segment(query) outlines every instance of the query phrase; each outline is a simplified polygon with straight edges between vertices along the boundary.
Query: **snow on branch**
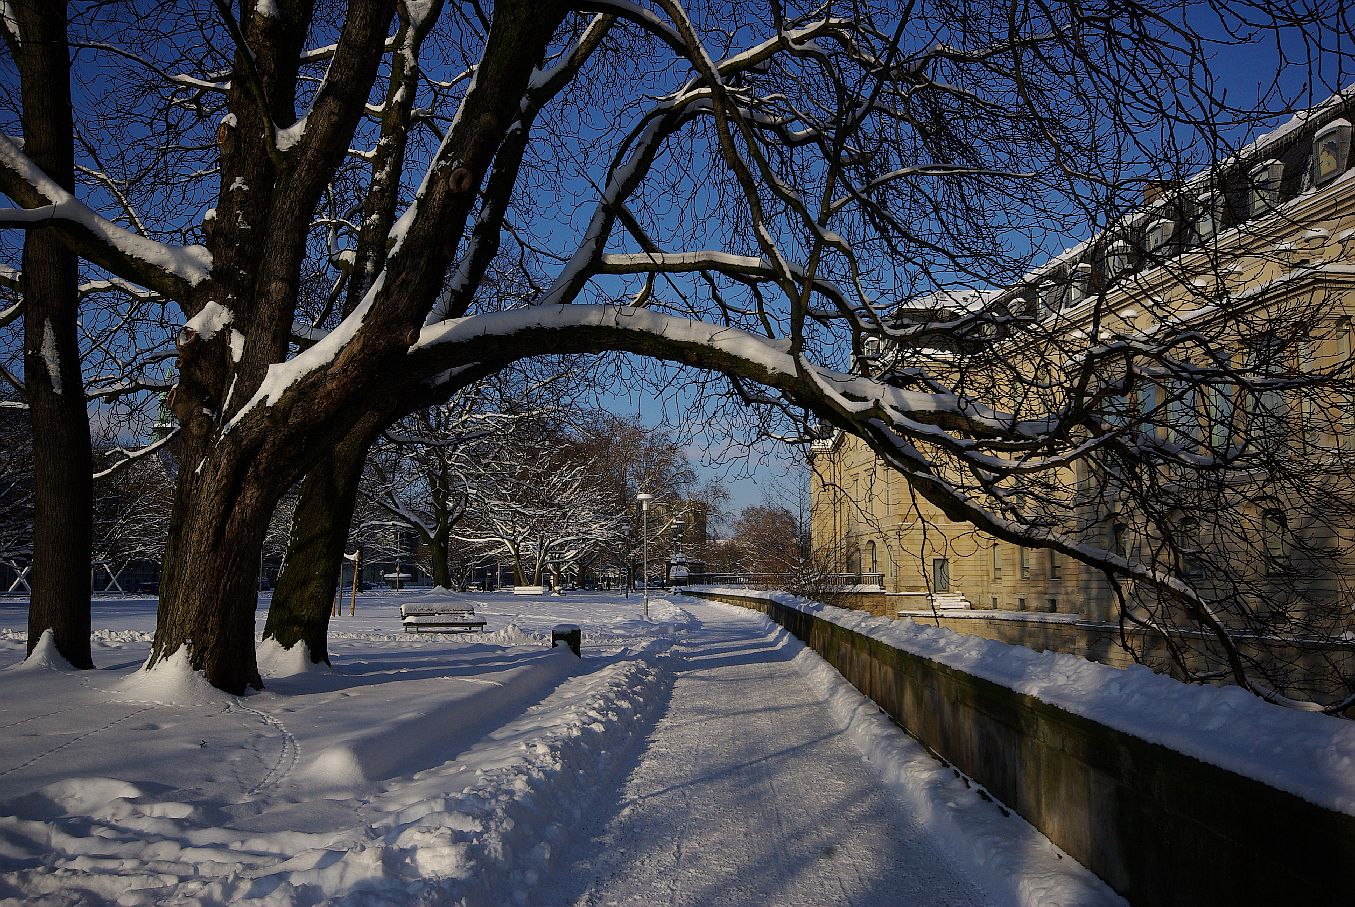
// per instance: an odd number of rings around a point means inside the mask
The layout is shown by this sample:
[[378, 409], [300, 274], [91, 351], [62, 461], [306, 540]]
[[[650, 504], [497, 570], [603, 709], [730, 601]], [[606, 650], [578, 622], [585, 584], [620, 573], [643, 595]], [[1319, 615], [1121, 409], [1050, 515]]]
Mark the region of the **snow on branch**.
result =
[[158, 242], [118, 226], [86, 206], [42, 172], [9, 136], [0, 134], [0, 189], [23, 204], [25, 208], [0, 210], [0, 227], [28, 228], [40, 224], [56, 222], [64, 226], [72, 245], [81, 255], [114, 273], [174, 298], [184, 298], [191, 288], [207, 278], [211, 266], [210, 255], [202, 245], [174, 246]]

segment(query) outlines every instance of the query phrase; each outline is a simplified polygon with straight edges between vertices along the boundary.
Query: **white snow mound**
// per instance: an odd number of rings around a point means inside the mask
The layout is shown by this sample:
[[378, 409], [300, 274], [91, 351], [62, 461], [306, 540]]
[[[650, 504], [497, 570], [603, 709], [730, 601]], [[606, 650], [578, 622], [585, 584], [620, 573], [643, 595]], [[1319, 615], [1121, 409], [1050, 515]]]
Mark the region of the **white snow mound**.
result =
[[233, 701], [234, 697], [211, 686], [203, 674], [191, 668], [189, 650], [191, 643], [185, 643], [175, 653], [152, 666], [149, 662], [113, 687], [117, 692], [133, 699], [169, 705], [207, 705]]
[[256, 663], [262, 676], [278, 678], [294, 676], [314, 672], [329, 672], [333, 669], [324, 662], [313, 662], [308, 647], [304, 641], [297, 643], [290, 648], [285, 648], [273, 637], [260, 642], [256, 650]]
[[27, 671], [44, 669], [62, 671], [73, 671], [74, 669], [56, 648], [53, 630], [49, 628], [43, 632], [36, 646], [24, 661], [12, 666], [9, 670], [16, 671]]

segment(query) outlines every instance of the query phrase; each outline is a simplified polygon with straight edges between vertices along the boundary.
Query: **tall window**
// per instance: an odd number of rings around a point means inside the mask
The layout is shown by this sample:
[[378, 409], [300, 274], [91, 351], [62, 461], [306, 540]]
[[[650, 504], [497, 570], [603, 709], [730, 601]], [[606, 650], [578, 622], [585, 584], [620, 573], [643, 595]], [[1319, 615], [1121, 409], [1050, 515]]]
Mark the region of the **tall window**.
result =
[[946, 558], [937, 558], [933, 560], [933, 584], [934, 592], [939, 593], [946, 593], [950, 592], [950, 573], [949, 560]]
[[1038, 308], [1035, 316], [1042, 319], [1057, 313], [1059, 306], [1060, 286], [1052, 281], [1047, 281], [1040, 284], [1037, 291]]
[[1122, 522], [1114, 522], [1111, 527], [1111, 540], [1113, 552], [1118, 556], [1126, 559], [1130, 558], [1131, 541], [1129, 526]]
[[1092, 268], [1088, 263], [1080, 263], [1071, 269], [1066, 287], [1066, 304], [1072, 306], [1082, 301], [1091, 292]]
[[[1338, 326], [1336, 342], [1337, 350], [1338, 373], [1342, 379], [1349, 381], [1355, 380], [1355, 358], [1352, 354], [1354, 345], [1352, 341], [1353, 327], [1351, 321], [1344, 321]], [[1343, 402], [1340, 418], [1340, 437], [1337, 441], [1339, 446], [1349, 449], [1355, 448], [1355, 400], [1348, 396]]]
[[[1302, 434], [1305, 442], [1311, 445], [1319, 444], [1319, 415], [1317, 411], [1317, 401], [1312, 388], [1304, 388], [1299, 391], [1301, 397], [1299, 402]], [[1310, 375], [1315, 372], [1318, 347], [1318, 341], [1310, 338], [1301, 342], [1299, 352], [1299, 370], [1305, 375]]]
[[1233, 443], [1233, 415], [1234, 409], [1233, 396], [1234, 390], [1232, 385], [1210, 385], [1205, 392], [1205, 416], [1209, 429], [1209, 443], [1214, 453], [1225, 453]]
[[1048, 556], [1048, 571], [1049, 579], [1057, 581], [1060, 577], [1060, 572], [1061, 566], [1059, 558], [1056, 552], [1051, 550], [1047, 552]]
[[999, 543], [994, 541], [991, 551], [991, 567], [992, 579], [1001, 581], [1003, 569], [1001, 548]]
[[1024, 546], [1019, 546], [1019, 571], [1021, 580], [1029, 580], [1031, 577], [1031, 566], [1030, 549]]
[[1289, 529], [1286, 515], [1281, 509], [1267, 509], [1261, 513], [1261, 527], [1263, 547], [1271, 572], [1281, 571], [1287, 564], [1289, 557]]
[[1158, 403], [1157, 385], [1153, 382], [1148, 380], [1140, 380], [1135, 388], [1136, 404], [1137, 430], [1145, 434], [1153, 432], [1156, 415], [1155, 411]]
[[866, 561], [869, 566], [869, 573], [874, 574], [878, 573], [878, 556], [876, 544], [874, 540], [868, 540], [866, 548]]
[[[1253, 401], [1251, 429], [1258, 439], [1276, 444], [1283, 439], [1288, 418], [1288, 404], [1282, 390], [1263, 384]], [[1263, 382], [1273, 380], [1282, 367], [1281, 356], [1281, 344], [1275, 334], [1263, 334], [1254, 341], [1248, 353], [1248, 368], [1253, 374], [1253, 378]]]
[[1177, 547], [1180, 553], [1182, 573], [1187, 577], [1199, 577], [1202, 573], [1200, 538], [1200, 524], [1196, 519], [1187, 517], [1179, 523], [1177, 533]]
[[1200, 444], [1199, 418], [1196, 391], [1193, 383], [1183, 380], [1173, 381], [1167, 389], [1166, 418], [1172, 441], [1185, 447], [1194, 447]]

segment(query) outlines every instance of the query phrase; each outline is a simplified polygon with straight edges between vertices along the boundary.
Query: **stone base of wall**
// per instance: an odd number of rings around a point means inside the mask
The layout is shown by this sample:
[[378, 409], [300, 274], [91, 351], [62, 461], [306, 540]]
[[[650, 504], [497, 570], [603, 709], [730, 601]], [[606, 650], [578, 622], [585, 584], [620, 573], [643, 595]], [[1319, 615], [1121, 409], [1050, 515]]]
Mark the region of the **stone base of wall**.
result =
[[702, 593], [704, 597], [761, 611], [808, 645], [924, 744], [984, 786], [1133, 903], [1187, 907], [1253, 904], [1347, 905], [1352, 902], [1351, 870], [1355, 863], [1355, 817], [1313, 805], [1294, 795], [1104, 725], [994, 683], [898, 649], [806, 613], [764, 599]]

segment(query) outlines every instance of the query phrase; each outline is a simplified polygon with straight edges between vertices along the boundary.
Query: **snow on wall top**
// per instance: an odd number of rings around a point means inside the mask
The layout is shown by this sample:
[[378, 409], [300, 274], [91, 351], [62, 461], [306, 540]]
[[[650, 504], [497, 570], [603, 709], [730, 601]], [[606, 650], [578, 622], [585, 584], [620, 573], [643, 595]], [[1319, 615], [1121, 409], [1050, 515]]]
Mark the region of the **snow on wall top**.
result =
[[787, 594], [739, 588], [693, 587], [695, 591], [772, 600], [908, 652], [992, 682], [1115, 729], [1288, 792], [1318, 806], [1355, 816], [1355, 722], [1267, 703], [1240, 688], [1186, 684], [1138, 665], [1120, 669], [1067, 654], [1042, 652], [933, 627], [833, 607]]

